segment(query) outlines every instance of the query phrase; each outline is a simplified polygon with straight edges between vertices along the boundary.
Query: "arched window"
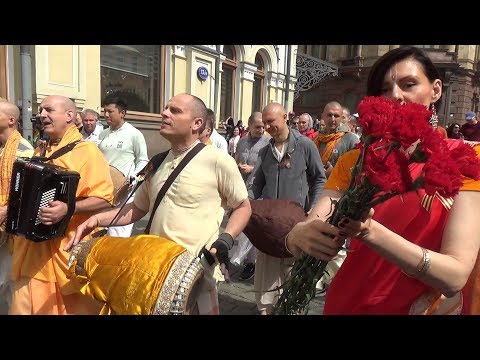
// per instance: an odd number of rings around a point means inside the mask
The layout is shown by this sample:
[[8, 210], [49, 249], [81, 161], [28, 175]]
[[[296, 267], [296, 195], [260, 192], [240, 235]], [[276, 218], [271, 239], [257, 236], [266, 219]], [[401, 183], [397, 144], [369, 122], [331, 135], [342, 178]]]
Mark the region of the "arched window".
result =
[[225, 45], [223, 52], [225, 54], [226, 58], [222, 65], [222, 73], [220, 101], [220, 113], [217, 118], [217, 120], [225, 120], [230, 116], [234, 116], [234, 106], [235, 86], [236, 72], [237, 66], [236, 53], [233, 45]]
[[127, 103], [129, 111], [141, 112], [159, 114], [161, 110], [160, 105], [160, 71], [161, 73], [160, 51], [161, 47], [158, 45], [101, 45], [100, 49], [101, 61], [101, 94], [102, 100], [108, 95], [115, 94], [123, 98]]
[[257, 53], [255, 59], [255, 64], [257, 65], [257, 69], [254, 74], [254, 78], [252, 100], [252, 112], [257, 111], [262, 111], [264, 104], [264, 90], [265, 68], [263, 59], [261, 55]]

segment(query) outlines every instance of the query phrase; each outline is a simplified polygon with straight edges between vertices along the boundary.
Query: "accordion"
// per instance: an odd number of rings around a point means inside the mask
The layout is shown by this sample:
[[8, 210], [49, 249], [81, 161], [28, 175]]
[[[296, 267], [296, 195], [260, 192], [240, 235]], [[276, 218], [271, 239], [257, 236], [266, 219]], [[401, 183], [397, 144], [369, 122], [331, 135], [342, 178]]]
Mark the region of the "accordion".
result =
[[[11, 179], [7, 213], [6, 232], [16, 235], [21, 234], [31, 241], [39, 242], [63, 236], [75, 209], [76, 193], [80, 177], [79, 173], [56, 165], [44, 163], [34, 159], [19, 159], [14, 162], [12, 175]], [[46, 225], [39, 220], [40, 208], [48, 206], [49, 201], [57, 200], [67, 203], [68, 209], [66, 216], [56, 224]]]

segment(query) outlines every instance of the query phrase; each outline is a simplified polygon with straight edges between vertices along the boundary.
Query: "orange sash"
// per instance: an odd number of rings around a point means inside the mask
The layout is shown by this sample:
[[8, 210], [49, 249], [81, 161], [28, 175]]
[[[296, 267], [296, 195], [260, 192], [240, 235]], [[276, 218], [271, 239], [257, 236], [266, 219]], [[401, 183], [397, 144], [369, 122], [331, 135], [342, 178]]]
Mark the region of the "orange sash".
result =
[[15, 129], [8, 138], [3, 151], [0, 161], [1, 172], [0, 193], [0, 205], [6, 205], [8, 201], [8, 198], [10, 186], [10, 181], [13, 169], [13, 164], [16, 158], [16, 152], [20, 142], [21, 138], [21, 134]]
[[[344, 134], [344, 132], [333, 133], [328, 135], [320, 134], [313, 139], [313, 140], [316, 145], [318, 150], [319, 150], [322, 162], [325, 164], [329, 161], [336, 146], [338, 142]], [[325, 147], [322, 152], [320, 149], [322, 143], [325, 143]]]

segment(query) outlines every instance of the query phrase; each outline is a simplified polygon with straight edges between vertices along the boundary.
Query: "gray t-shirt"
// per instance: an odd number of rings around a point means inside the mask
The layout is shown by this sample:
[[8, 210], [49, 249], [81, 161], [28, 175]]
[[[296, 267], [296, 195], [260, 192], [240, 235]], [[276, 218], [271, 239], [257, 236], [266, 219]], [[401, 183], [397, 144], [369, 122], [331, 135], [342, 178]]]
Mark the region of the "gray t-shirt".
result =
[[[236, 150], [235, 159], [238, 164], [246, 164], [254, 167], [257, 161], [258, 155], [259, 150], [268, 144], [270, 138], [266, 134], [262, 134], [261, 138], [254, 139], [250, 136], [250, 133], [243, 137], [238, 141]], [[253, 170], [250, 174], [242, 174], [243, 179], [248, 184], [253, 174]]]

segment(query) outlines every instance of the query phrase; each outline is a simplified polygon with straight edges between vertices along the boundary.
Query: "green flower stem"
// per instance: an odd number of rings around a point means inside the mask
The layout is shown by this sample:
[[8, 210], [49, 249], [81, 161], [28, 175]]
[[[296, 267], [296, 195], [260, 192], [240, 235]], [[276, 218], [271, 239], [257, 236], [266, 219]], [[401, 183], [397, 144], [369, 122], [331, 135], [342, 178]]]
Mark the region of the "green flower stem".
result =
[[[315, 296], [316, 284], [323, 275], [326, 266], [329, 262], [318, 260], [304, 253], [302, 253], [293, 266], [291, 270], [291, 275], [287, 280], [280, 288], [288, 288], [288, 292], [283, 291], [273, 310], [273, 315], [283, 315], [304, 314], [309, 303]], [[286, 296], [287, 292], [290, 296]], [[305, 279], [311, 279], [309, 281]]]
[[[317, 259], [302, 252], [298, 259], [294, 263], [287, 279], [277, 290], [281, 289], [283, 290], [278, 300], [273, 309], [272, 315], [292, 315], [305, 314], [308, 309], [309, 303], [315, 296], [317, 282], [321, 279], [324, 274], [328, 262]], [[372, 201], [378, 189], [370, 184], [367, 178], [362, 178], [361, 184], [356, 184], [357, 176], [363, 172], [363, 163], [367, 149], [365, 149], [352, 170], [352, 178], [348, 188], [343, 196], [337, 201], [332, 200], [333, 210], [328, 218], [326, 222], [338, 227], [338, 224], [343, 217], [348, 217], [354, 220], [359, 220], [363, 212], [369, 209]]]

